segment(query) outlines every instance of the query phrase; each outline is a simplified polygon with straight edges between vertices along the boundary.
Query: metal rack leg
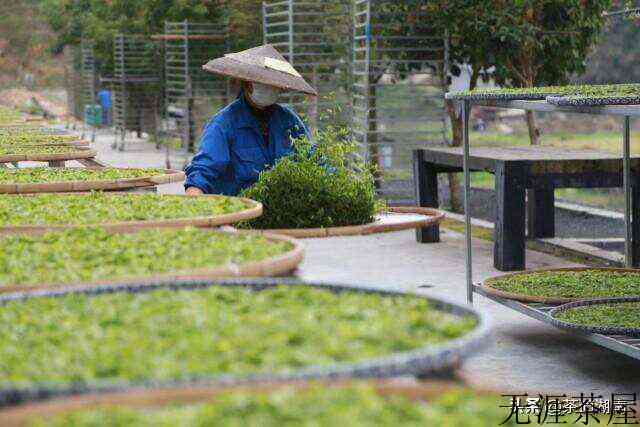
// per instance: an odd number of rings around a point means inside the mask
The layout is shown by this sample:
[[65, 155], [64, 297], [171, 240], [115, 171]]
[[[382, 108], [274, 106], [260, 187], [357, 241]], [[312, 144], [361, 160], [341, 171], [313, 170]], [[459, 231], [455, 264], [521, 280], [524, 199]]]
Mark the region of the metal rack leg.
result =
[[631, 176], [630, 153], [630, 116], [624, 116], [623, 141], [623, 181], [625, 197], [625, 265], [628, 269], [633, 267], [633, 251], [631, 215], [632, 206], [631, 205]]
[[472, 260], [472, 246], [471, 225], [470, 202], [470, 184], [469, 155], [469, 121], [470, 105], [468, 101], [464, 101], [462, 105], [463, 137], [463, 149], [464, 153], [463, 160], [464, 182], [464, 200], [465, 222], [466, 252], [466, 271], [467, 293], [468, 303], [473, 304], [473, 283]]

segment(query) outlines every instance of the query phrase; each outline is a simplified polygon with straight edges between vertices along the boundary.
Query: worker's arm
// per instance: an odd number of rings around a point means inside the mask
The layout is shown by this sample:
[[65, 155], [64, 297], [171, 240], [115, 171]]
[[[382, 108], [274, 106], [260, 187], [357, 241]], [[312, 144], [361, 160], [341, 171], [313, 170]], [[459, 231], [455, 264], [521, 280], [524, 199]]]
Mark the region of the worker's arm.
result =
[[186, 193], [191, 195], [206, 194], [210, 194], [216, 192], [216, 182], [224, 172], [230, 163], [229, 144], [227, 134], [223, 128], [219, 123], [213, 122], [206, 127], [200, 140], [200, 150], [192, 160], [185, 170], [187, 178], [185, 184]]

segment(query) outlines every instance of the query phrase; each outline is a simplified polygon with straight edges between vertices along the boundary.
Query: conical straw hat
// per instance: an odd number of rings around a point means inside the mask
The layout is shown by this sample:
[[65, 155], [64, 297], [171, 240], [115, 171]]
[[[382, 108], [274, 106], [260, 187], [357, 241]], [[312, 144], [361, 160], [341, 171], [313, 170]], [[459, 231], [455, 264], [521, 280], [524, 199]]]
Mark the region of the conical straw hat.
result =
[[268, 44], [236, 53], [227, 54], [223, 57], [212, 60], [203, 65], [203, 69], [209, 72], [243, 80], [261, 83], [277, 87], [287, 91], [298, 91], [317, 96], [317, 92], [293, 67], [272, 45]]

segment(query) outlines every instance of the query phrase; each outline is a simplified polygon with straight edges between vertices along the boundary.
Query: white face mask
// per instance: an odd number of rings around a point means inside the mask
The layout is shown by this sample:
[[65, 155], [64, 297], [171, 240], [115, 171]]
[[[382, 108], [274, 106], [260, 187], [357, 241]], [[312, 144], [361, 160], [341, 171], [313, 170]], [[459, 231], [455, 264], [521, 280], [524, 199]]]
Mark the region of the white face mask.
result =
[[254, 82], [252, 85], [254, 90], [248, 94], [253, 103], [260, 107], [266, 107], [272, 105], [276, 103], [279, 97], [280, 93], [280, 89], [273, 86], [266, 85], [259, 83]]

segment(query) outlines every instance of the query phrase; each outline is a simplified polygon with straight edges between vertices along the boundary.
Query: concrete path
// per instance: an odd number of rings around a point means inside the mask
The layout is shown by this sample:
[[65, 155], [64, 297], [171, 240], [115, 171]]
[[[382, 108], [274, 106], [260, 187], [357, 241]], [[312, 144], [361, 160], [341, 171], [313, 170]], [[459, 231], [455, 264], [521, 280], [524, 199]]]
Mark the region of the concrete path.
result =
[[[476, 295], [476, 306], [491, 315], [493, 322], [493, 342], [488, 349], [465, 363], [460, 372], [470, 384], [502, 392], [535, 394], [541, 392], [573, 395], [580, 392], [603, 394], [640, 392], [640, 362], [591, 344]], [[463, 236], [453, 232], [443, 231], [442, 243], [421, 245], [416, 242], [412, 231], [369, 236], [305, 240], [306, 259], [299, 272], [300, 277], [310, 280], [332, 281], [366, 285], [390, 285], [451, 298], [460, 302], [466, 302]], [[115, 166], [137, 166], [164, 167], [165, 155], [150, 144], [140, 141], [129, 144], [126, 152], [116, 152], [109, 147], [114, 137], [110, 135], [99, 135], [95, 144], [100, 160]], [[478, 281], [499, 273], [492, 268], [492, 243], [474, 239], [474, 280]], [[564, 260], [545, 254], [528, 251], [528, 269], [572, 265]], [[161, 193], [178, 193], [183, 191], [180, 183], [159, 188]]]

